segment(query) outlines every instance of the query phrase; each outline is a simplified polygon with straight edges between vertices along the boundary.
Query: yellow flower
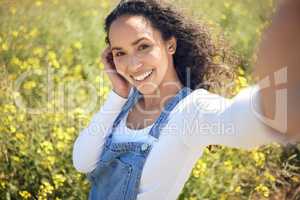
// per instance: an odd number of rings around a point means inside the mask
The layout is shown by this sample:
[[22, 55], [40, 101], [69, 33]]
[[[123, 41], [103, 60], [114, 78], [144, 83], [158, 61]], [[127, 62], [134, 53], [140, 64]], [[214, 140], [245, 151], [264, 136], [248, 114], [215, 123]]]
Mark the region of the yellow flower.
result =
[[6, 120], [7, 124], [11, 124], [13, 120], [13, 117], [12, 116], [8, 116], [6, 117], [7, 121]]
[[60, 64], [58, 62], [56, 58], [57, 57], [55, 52], [51, 51], [49, 51], [47, 57], [51, 65], [55, 68], [60, 68]]
[[200, 171], [196, 169], [195, 168], [192, 172], [192, 173], [195, 178], [199, 178], [200, 176]]
[[274, 176], [267, 171], [264, 173], [264, 175], [265, 177], [272, 182], [274, 182], [276, 180]]
[[57, 188], [61, 186], [62, 186], [66, 179], [63, 175], [59, 174], [55, 174], [57, 175], [53, 175], [53, 181], [55, 185], [55, 188]]
[[23, 139], [24, 141], [25, 135], [22, 133], [18, 132], [17, 134], [16, 132], [16, 137], [17, 139], [22, 141]]
[[33, 28], [29, 33], [29, 36], [33, 38], [37, 36], [38, 35], [38, 31], [37, 28]]
[[41, 147], [44, 153], [45, 152], [46, 154], [50, 154], [53, 150], [53, 146], [52, 143], [48, 142], [49, 141], [45, 141], [41, 143]]
[[198, 170], [200, 174], [202, 174], [206, 171], [207, 167], [207, 164], [203, 161], [202, 160], [198, 160], [196, 165], [196, 169]]
[[240, 193], [241, 191], [241, 187], [239, 186], [237, 186], [234, 191], [237, 193]]
[[67, 128], [66, 132], [67, 130], [67, 132], [72, 134], [75, 133], [76, 129], [74, 127], [70, 127], [68, 128]]
[[225, 193], [221, 194], [220, 199], [220, 200], [224, 200], [228, 199], [227, 194], [223, 194]]
[[23, 143], [25, 142], [21, 143], [19, 146], [20, 152], [20, 154], [24, 156], [28, 156], [29, 144], [27, 143]]
[[35, 4], [38, 8], [39, 7], [44, 3], [41, 1], [36, 1]]
[[57, 5], [59, 1], [57, 0], [53, 0], [53, 4], [56, 5]]
[[209, 149], [209, 148], [206, 147], [204, 150], [204, 154], [210, 154], [211, 153]]
[[[54, 156], [46, 156], [41, 162], [41, 164], [43, 167], [49, 169], [47, 170], [52, 170], [53, 167], [55, 163], [56, 159]], [[42, 153], [39, 151], [38, 149], [38, 153]]]
[[57, 141], [56, 149], [57, 147], [58, 151], [63, 152], [65, 150], [66, 146], [64, 142], [59, 141], [58, 143]]
[[101, 3], [101, 7], [105, 9], [108, 8], [109, 4], [109, 1], [107, 0], [103, 0], [99, 2]]
[[82, 46], [81, 42], [78, 41], [73, 44], [73, 45], [75, 49], [81, 49], [82, 47]]
[[47, 56], [49, 60], [56, 60], [56, 53], [53, 51], [49, 51]]
[[10, 131], [11, 133], [15, 133], [16, 131], [16, 126], [15, 128], [12, 124], [10, 127]]
[[44, 52], [44, 50], [42, 48], [38, 47], [37, 47], [33, 49], [33, 55], [35, 56], [42, 57]]
[[239, 75], [244, 76], [245, 74], [245, 73], [242, 67], [239, 67], [238, 70]]
[[23, 122], [25, 118], [25, 115], [23, 114], [19, 114], [17, 117], [17, 121], [19, 122]]
[[225, 161], [224, 163], [226, 170], [231, 171], [233, 169], [232, 162], [229, 160]]
[[95, 16], [94, 17], [98, 15], [98, 14], [97, 10], [94, 9], [90, 11], [91, 16]]
[[24, 89], [27, 90], [31, 90], [37, 86], [36, 82], [34, 81], [27, 81], [23, 86]]
[[40, 191], [43, 195], [43, 193], [46, 194], [52, 194], [52, 193], [54, 189], [54, 187], [47, 181], [43, 181], [41, 186], [40, 187]]
[[10, 62], [13, 66], [14, 65], [20, 66], [22, 63], [19, 58], [18, 58], [14, 56], [11, 60]]
[[242, 76], [239, 76], [238, 78], [240, 86], [243, 87], [247, 87], [248, 86], [247, 79]]
[[99, 95], [105, 97], [106, 97], [109, 92], [110, 89], [108, 87], [104, 87], [99, 91]]
[[6, 42], [2, 44], [2, 49], [3, 51], [7, 51], [8, 49], [8, 44]]
[[0, 178], [0, 187], [2, 187], [4, 189], [6, 185], [6, 183], [2, 180]]
[[11, 159], [16, 162], [20, 162], [20, 158], [17, 156], [11, 156]]
[[251, 155], [253, 159], [256, 163], [256, 166], [262, 167], [264, 165], [265, 161], [265, 155], [263, 153], [255, 151], [253, 151]]
[[11, 15], [15, 15], [16, 12], [16, 8], [15, 7], [11, 7], [10, 10], [10, 12], [13, 14]]
[[23, 32], [24, 33], [28, 30], [22, 25], [19, 27], [19, 31]]
[[270, 193], [269, 188], [265, 186], [262, 184], [261, 184], [255, 188], [255, 190], [265, 197], [269, 197]]
[[225, 8], [229, 8], [230, 7], [230, 3], [226, 2], [224, 4]]
[[62, 129], [63, 128], [57, 128], [55, 127], [53, 131], [53, 134], [57, 139], [62, 140], [64, 139], [64, 135], [65, 135]]
[[73, 49], [71, 48], [67, 48], [63, 53], [63, 57], [67, 64], [70, 65], [72, 64], [74, 57], [73, 53]]
[[99, 64], [98, 62], [98, 67], [101, 71], [102, 70], [104, 69], [104, 64], [101, 62]]
[[81, 64], [77, 64], [74, 68], [74, 73], [76, 74], [80, 74], [82, 69], [82, 65]]
[[11, 104], [6, 104], [5, 106], [4, 104], [3, 111], [3, 112], [14, 113], [16, 113], [16, 109], [15, 105]]
[[60, 65], [57, 60], [53, 60], [51, 63], [53, 67], [57, 69], [60, 68]]
[[13, 37], [18, 37], [19, 33], [16, 31], [12, 31], [12, 33], [11, 33]]
[[29, 63], [28, 65], [27, 61], [25, 61], [21, 63], [20, 68], [23, 69], [27, 69], [29, 67]]
[[32, 65], [32, 68], [38, 68], [40, 65], [40, 60], [37, 58], [32, 58], [32, 57], [28, 59], [27, 62], [31, 67]]
[[31, 194], [27, 191], [19, 191], [19, 195], [24, 199], [29, 199], [31, 196]]

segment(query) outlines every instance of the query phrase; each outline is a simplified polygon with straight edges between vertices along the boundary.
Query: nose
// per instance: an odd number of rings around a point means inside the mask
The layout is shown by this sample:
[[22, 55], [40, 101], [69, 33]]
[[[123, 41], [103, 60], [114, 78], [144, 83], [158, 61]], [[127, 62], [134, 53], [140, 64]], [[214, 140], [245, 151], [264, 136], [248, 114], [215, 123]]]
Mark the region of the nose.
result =
[[142, 65], [141, 61], [140, 63], [140, 58], [137, 56], [134, 55], [130, 57], [129, 60], [128, 65], [128, 69], [133, 72], [138, 71], [141, 69]]

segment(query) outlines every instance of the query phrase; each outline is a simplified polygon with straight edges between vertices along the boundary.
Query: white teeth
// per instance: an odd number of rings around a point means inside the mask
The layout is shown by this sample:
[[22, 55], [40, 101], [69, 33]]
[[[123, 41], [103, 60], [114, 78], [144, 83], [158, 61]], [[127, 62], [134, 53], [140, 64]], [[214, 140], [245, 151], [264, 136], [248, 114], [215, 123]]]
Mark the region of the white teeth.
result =
[[143, 80], [151, 74], [153, 70], [146, 72], [143, 74], [139, 76], [135, 77], [133, 78], [138, 81], [142, 81]]

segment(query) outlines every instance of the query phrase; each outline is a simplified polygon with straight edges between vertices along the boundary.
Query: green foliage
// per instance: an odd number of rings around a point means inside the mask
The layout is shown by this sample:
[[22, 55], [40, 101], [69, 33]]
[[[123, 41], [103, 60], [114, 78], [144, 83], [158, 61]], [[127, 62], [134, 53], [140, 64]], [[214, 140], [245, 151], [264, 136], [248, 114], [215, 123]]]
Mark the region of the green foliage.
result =
[[[0, 8], [0, 132], [0, 199], [87, 199], [89, 185], [84, 175], [74, 171], [71, 158], [73, 143], [79, 132], [88, 122], [92, 114], [98, 110], [110, 89], [110, 83], [103, 71], [103, 66], [99, 59], [100, 51], [104, 48], [103, 19], [111, 7], [108, 1], [54, 0], [45, 1], [37, 0], [12, 1], [1, 0]], [[258, 199], [266, 198], [278, 190], [281, 195], [292, 190], [300, 183], [299, 168], [299, 148], [294, 147], [284, 148], [274, 144], [249, 151], [220, 147], [205, 149], [203, 156], [196, 164], [186, 185], [178, 199], [249, 199], [250, 197]], [[237, 52], [243, 57], [245, 65], [238, 68], [235, 92], [248, 85], [244, 69], [249, 67], [256, 43], [262, 29], [268, 22], [268, 17], [272, 10], [273, 1], [261, 1], [257, 0], [237, 1], [232, 0], [220, 1], [207, 0], [191, 1], [176, 0], [175, 2], [179, 7], [183, 7], [196, 18], [200, 18], [213, 26], [217, 35], [222, 32]]]
[[[103, 67], [99, 59], [100, 49], [104, 46], [102, 24], [105, 13], [107, 13], [109, 4], [104, 1], [99, 2], [93, 1], [27, 1], [0, 1], [0, 67], [1, 71], [0, 88], [1, 113], [0, 118], [0, 199], [87, 199], [88, 183], [85, 176], [74, 169], [71, 157], [73, 143], [80, 129], [87, 124], [89, 117], [101, 103], [109, 90], [109, 84], [107, 76], [101, 76]], [[92, 94], [90, 88], [98, 88]]]
[[297, 147], [292, 145], [284, 148], [275, 143], [269, 145], [265, 145], [259, 148], [255, 148], [250, 151], [220, 146], [212, 146], [210, 151], [207, 147], [202, 157], [197, 162], [178, 200], [185, 200], [198, 199], [204, 200], [231, 199], [235, 200], [250, 199], [298, 199], [294, 197], [296, 189], [299, 185], [299, 161], [300, 151]]

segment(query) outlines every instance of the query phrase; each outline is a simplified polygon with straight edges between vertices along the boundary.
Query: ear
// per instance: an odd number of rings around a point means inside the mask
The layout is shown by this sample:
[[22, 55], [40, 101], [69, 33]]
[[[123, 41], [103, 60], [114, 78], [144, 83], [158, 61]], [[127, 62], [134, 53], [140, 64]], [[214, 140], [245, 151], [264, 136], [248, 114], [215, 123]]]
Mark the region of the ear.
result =
[[167, 42], [167, 49], [168, 53], [173, 54], [175, 54], [177, 45], [177, 41], [175, 37], [173, 35]]

